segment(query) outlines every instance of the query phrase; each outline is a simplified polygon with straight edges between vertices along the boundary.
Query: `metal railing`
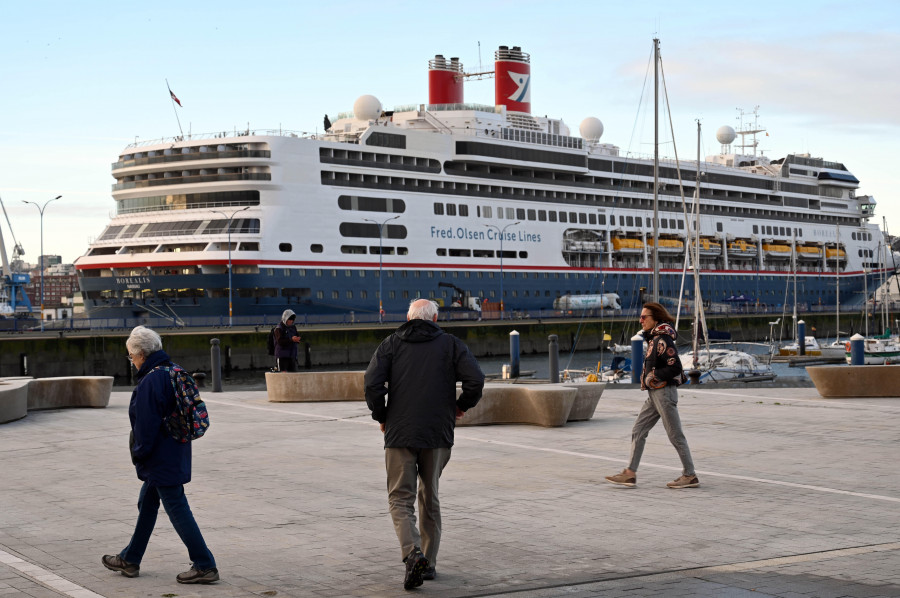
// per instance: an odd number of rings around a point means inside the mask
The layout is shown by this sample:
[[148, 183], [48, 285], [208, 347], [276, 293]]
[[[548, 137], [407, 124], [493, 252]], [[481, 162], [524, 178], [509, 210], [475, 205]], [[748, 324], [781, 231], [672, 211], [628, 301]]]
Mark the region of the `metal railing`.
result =
[[260, 181], [271, 181], [271, 173], [226, 173], [222, 174], [207, 175], [162, 177], [154, 179], [149, 179], [113, 184], [112, 191], [116, 191], [128, 189], [158, 186], [201, 183], [208, 182], [237, 181], [245, 180]]
[[166, 155], [145, 157], [119, 161], [112, 163], [112, 169], [114, 171], [119, 169], [145, 165], [196, 160], [217, 160], [233, 158], [271, 158], [271, 151], [267, 150], [224, 150], [222, 151], [212, 150], [204, 152], [176, 153]]
[[[163, 329], [228, 328], [229, 317], [227, 313], [215, 316], [190, 316], [180, 315], [107, 318], [71, 318], [44, 322], [45, 334], [50, 335], [71, 331], [128, 330], [139, 325]], [[504, 312], [504, 321], [541, 320], [565, 321], [586, 318], [605, 318], [637, 322], [640, 308], [628, 308], [619, 310], [605, 309], [572, 310], [539, 309], [535, 310], [509, 309]], [[301, 326], [333, 326], [378, 325], [379, 313], [370, 312], [364, 313], [349, 312], [340, 314], [297, 314], [296, 325]], [[786, 313], [789, 317], [792, 306], [786, 311], [782, 304], [730, 303], [717, 302], [706, 305], [706, 314], [720, 316], [741, 315], [766, 315], [777, 317]], [[439, 312], [439, 322], [500, 322], [499, 311], [448, 310]], [[279, 323], [281, 312], [267, 315], [233, 317], [233, 327], [238, 328], [252, 327], [265, 331]], [[0, 318], [0, 333], [39, 332], [41, 323], [35, 318]], [[825, 304], [798, 304], [798, 314], [834, 315], [837, 306]], [[406, 313], [387, 313], [383, 317], [384, 324], [397, 325], [406, 321]], [[679, 311], [672, 305], [666, 307], [673, 316], [678, 315], [683, 319], [692, 317], [691, 305], [683, 305]], [[861, 315], [862, 306], [841, 305], [841, 315]], [[870, 318], [877, 318], [883, 304], [869, 305]], [[900, 302], [892, 302], [887, 306], [891, 313], [900, 312]]]

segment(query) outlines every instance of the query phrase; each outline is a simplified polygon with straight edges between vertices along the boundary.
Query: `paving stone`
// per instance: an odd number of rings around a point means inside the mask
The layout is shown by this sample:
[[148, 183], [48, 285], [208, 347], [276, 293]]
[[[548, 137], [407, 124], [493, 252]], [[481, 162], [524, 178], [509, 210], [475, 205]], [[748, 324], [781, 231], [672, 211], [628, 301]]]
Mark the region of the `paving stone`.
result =
[[[625, 466], [632, 421], [646, 393], [608, 386], [592, 420], [550, 429], [527, 426], [462, 427], [440, 487], [444, 528], [437, 579], [423, 586], [430, 596], [449, 597], [501, 595], [525, 597], [650, 596], [900, 596], [900, 522], [896, 516], [900, 495], [895, 453], [900, 437], [900, 399], [823, 400], [811, 389], [681, 389], [679, 406], [702, 486], [675, 492], [664, 485], [679, 474], [679, 463], [660, 426], [650, 433], [635, 489], [616, 488], [602, 479]], [[108, 409], [40, 412], [0, 427], [4, 480], [0, 493], [0, 551], [25, 561], [21, 571], [0, 560], [0, 595], [65, 596], [39, 582], [48, 573], [106, 597], [191, 596], [402, 596], [403, 567], [387, 508], [381, 435], [362, 403], [270, 404], [264, 392], [230, 390], [205, 394], [214, 426], [194, 447], [194, 481], [185, 488], [193, 511], [219, 566], [223, 581], [210, 587], [189, 588], [175, 583], [175, 575], [189, 567], [187, 553], [162, 513], [137, 579], [128, 579], [102, 568], [100, 555], [121, 551], [133, 530], [139, 484], [127, 454], [129, 393], [113, 392]], [[841, 485], [848, 470], [867, 482], [863, 489]]]

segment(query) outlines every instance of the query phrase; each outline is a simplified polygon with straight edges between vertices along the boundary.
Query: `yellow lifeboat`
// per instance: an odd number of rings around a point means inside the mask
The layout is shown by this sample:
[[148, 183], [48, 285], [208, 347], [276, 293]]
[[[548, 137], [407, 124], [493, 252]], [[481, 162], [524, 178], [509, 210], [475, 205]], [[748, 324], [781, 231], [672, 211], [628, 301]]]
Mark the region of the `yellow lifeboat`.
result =
[[[683, 241], [676, 239], [671, 239], [661, 238], [657, 246], [659, 252], [666, 253], [683, 253], [684, 245]], [[653, 239], [649, 237], [648, 242], [650, 247], [653, 247], [654, 243]]]
[[762, 248], [764, 253], [767, 257], [778, 258], [790, 258], [791, 254], [791, 246], [786, 244], [775, 242], [770, 243], [763, 243]]
[[706, 238], [701, 238], [699, 241], [699, 254], [705, 256], [716, 256], [721, 255], [722, 244], [714, 240]]
[[752, 257], [757, 255], [757, 246], [743, 239], [736, 239], [728, 244], [727, 250], [729, 255], [736, 257]]
[[845, 250], [838, 248], [826, 248], [825, 253], [826, 259], [831, 260], [837, 259], [842, 260], [846, 258]]
[[797, 248], [798, 254], [798, 259], [819, 259], [823, 256], [821, 247], [813, 245], [802, 245]]
[[637, 253], [643, 251], [644, 245], [642, 241], [636, 238], [614, 237], [612, 240], [613, 251], [623, 253]]

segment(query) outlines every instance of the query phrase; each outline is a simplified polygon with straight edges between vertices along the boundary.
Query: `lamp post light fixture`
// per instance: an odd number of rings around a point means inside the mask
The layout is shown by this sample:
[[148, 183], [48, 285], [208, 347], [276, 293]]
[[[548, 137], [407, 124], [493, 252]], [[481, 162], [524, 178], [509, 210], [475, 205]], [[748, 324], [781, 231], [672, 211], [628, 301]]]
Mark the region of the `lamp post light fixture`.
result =
[[501, 229], [501, 228], [495, 225], [488, 224], [484, 224], [486, 227], [495, 229], [498, 231], [498, 235], [500, 239], [500, 319], [504, 320], [504, 303], [503, 280], [503, 241], [504, 233], [507, 228], [520, 224], [521, 220], [508, 224]]
[[379, 238], [379, 323], [383, 323], [383, 317], [384, 313], [383, 306], [383, 229], [387, 222], [397, 219], [401, 216], [398, 215], [391, 218], [389, 218], [380, 223], [374, 220], [368, 219], [364, 219], [365, 221], [370, 222], [378, 226]]
[[227, 218], [228, 268], [228, 280], [229, 302], [229, 327], [233, 327], [232, 274], [231, 241], [231, 224], [233, 219], [236, 214], [249, 209], [250, 205], [241, 209], [236, 210], [229, 215], [221, 211], [211, 210], [214, 214], [219, 214]]
[[42, 206], [35, 202], [23, 200], [23, 203], [34, 205], [39, 210], [40, 216], [40, 289], [40, 326], [41, 332], [44, 332], [44, 259], [43, 236], [43, 218], [44, 210], [50, 202], [60, 199], [63, 196], [59, 195], [54, 198], [47, 200]]

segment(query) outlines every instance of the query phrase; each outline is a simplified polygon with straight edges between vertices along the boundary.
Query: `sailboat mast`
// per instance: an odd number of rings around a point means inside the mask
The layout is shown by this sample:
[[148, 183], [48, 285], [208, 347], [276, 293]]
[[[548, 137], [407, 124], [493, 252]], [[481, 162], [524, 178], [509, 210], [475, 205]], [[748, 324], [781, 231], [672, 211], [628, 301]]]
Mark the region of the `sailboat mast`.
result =
[[798, 356], [800, 353], [800, 343], [805, 343], [805, 339], [799, 339], [797, 303], [798, 302], [797, 289], [797, 270], [796, 257], [797, 253], [796, 236], [796, 231], [792, 235], [792, 247], [791, 260], [793, 276], [793, 335], [798, 343]]
[[[836, 337], [835, 342], [839, 342], [840, 340], [840, 277], [839, 279], [840, 271], [840, 261], [836, 252], [835, 267], [836, 283]], [[839, 224], [836, 227], [836, 247], [840, 247], [840, 229]]]
[[659, 244], [658, 235], [659, 215], [658, 211], [659, 199], [659, 59], [659, 39], [654, 37], [654, 160], [653, 216], [653, 242], [651, 254], [652, 278], [652, 286], [650, 296], [652, 301], [658, 301], [660, 296], [659, 277], [658, 248]]
[[699, 256], [699, 237], [700, 233], [699, 216], [700, 188], [700, 158], [701, 124], [698, 118], [697, 123], [697, 153], [694, 206], [694, 216], [693, 220], [695, 229], [693, 237], [694, 263], [694, 322], [693, 347], [693, 369], [697, 369], [699, 365], [699, 357], [700, 329], [702, 302], [700, 292], [699, 269], [700, 265]]

